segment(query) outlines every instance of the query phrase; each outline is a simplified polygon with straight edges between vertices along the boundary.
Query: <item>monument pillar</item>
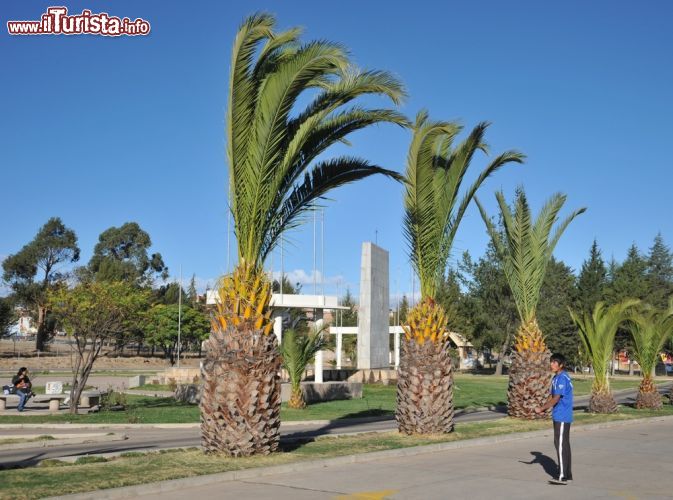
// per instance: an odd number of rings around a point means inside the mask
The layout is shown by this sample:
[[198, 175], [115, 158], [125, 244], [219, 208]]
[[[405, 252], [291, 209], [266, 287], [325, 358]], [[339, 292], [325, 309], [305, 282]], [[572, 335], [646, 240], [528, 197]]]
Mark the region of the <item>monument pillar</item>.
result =
[[360, 295], [358, 314], [357, 369], [389, 368], [389, 255], [387, 251], [370, 242], [364, 242], [362, 248]]

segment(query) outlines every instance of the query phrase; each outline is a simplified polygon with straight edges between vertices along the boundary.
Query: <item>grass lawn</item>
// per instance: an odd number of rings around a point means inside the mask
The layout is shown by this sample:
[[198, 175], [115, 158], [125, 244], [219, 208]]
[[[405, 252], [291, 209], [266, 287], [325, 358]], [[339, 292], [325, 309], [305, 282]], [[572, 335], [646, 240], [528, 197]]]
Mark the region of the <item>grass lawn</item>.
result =
[[[268, 456], [236, 459], [218, 456], [205, 455], [198, 449], [168, 451], [148, 453], [127, 453], [115, 458], [83, 457], [73, 464], [48, 459], [30, 470], [23, 469], [0, 471], [0, 498], [27, 499], [89, 491], [93, 485], [103, 489], [221, 472], [362, 453], [439, 443], [516, 432], [522, 432], [550, 428], [550, 421], [523, 421], [506, 418], [502, 420], [457, 424], [454, 433], [431, 436], [406, 436], [393, 432], [340, 437], [328, 437], [297, 445], [293, 444], [280, 452]], [[662, 411], [640, 410], [622, 407], [617, 415], [595, 415], [576, 412], [576, 425], [655, 416], [673, 415], [673, 406], [667, 404]]]
[[[127, 411], [103, 412], [87, 415], [15, 415], [11, 414], [0, 416], [0, 423], [46, 423], [69, 422], [92, 423], [199, 423], [199, 410], [197, 406], [179, 403], [172, 398], [158, 398], [127, 395], [128, 407]], [[285, 403], [281, 408], [281, 417], [283, 421], [316, 420], [329, 420], [389, 415], [393, 415], [396, 402], [396, 386], [364, 385], [362, 399], [335, 401], [313, 404], [302, 410], [289, 409]], [[465, 375], [459, 374], [455, 378], [454, 402], [456, 409], [463, 409], [506, 404], [507, 377]], [[591, 378], [583, 377], [574, 377], [575, 395], [589, 394], [591, 386]], [[612, 382], [613, 390], [637, 387], [641, 379], [635, 377], [631, 379], [619, 379]]]

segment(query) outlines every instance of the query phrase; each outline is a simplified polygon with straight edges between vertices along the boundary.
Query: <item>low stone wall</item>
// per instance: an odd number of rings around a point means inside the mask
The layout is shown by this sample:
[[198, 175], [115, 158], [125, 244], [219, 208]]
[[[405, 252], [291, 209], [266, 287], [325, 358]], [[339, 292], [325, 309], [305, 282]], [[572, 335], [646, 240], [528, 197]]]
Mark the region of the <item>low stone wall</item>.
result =
[[[321, 384], [312, 382], [302, 382], [301, 385], [305, 400], [308, 403], [336, 400], [355, 399], [362, 398], [362, 383], [350, 382], [325, 382]], [[291, 394], [291, 384], [284, 382], [281, 386], [281, 401], [285, 402], [289, 401]]]
[[200, 368], [179, 368], [174, 367], [167, 369], [163, 372], [158, 374], [159, 380], [161, 384], [168, 384], [172, 381], [178, 384], [192, 384], [200, 378]]

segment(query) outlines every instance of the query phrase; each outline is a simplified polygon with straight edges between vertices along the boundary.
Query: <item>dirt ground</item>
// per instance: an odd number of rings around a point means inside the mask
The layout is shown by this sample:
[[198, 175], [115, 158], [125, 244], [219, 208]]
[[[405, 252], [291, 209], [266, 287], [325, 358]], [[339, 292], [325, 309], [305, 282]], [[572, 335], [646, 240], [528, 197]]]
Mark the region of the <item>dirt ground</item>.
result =
[[[0, 340], [0, 370], [15, 370], [26, 365], [31, 371], [44, 370], [71, 370], [72, 363], [70, 345], [56, 343], [51, 345], [48, 353], [36, 353], [34, 341], [22, 341]], [[101, 354], [94, 364], [94, 370], [144, 370], [157, 369], [162, 370], [171, 366], [168, 360], [159, 355], [153, 357], [147, 356], [134, 357], [130, 351], [121, 356], [111, 356], [109, 351]], [[181, 366], [190, 367], [198, 367], [200, 359], [191, 355], [186, 358], [181, 358]]]

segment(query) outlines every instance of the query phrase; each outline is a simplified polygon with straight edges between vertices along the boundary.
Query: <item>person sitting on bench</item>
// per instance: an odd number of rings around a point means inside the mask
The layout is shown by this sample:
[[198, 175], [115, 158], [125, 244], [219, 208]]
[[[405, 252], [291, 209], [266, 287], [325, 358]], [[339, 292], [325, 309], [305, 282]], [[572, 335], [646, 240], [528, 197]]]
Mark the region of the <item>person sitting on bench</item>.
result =
[[16, 375], [12, 379], [12, 383], [20, 400], [17, 410], [21, 413], [23, 411], [26, 403], [30, 397], [35, 395], [32, 391], [32, 384], [28, 376], [28, 369], [25, 367], [21, 367]]

